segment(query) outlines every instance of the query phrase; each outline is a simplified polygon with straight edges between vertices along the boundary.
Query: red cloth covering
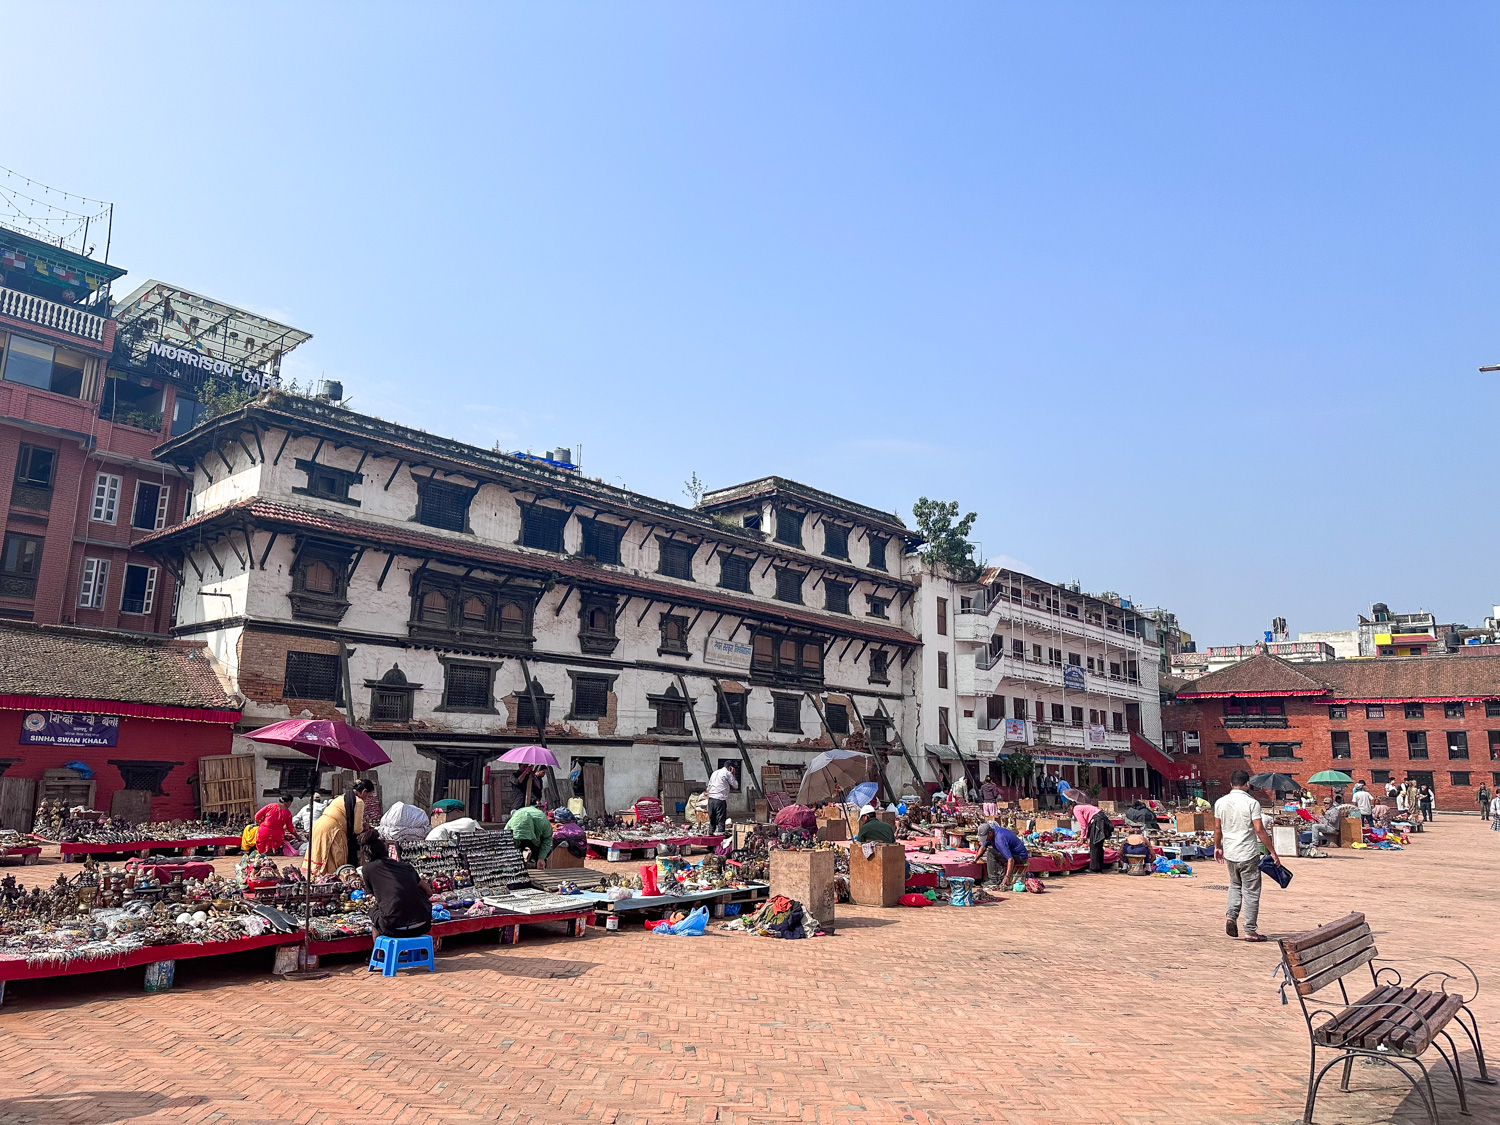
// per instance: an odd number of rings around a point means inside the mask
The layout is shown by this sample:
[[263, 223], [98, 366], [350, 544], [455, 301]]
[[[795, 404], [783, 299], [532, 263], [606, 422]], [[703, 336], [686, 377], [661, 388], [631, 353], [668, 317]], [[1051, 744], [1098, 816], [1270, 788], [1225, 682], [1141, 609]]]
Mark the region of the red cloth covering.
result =
[[164, 883], [170, 882], [179, 874], [185, 879], [206, 879], [214, 873], [213, 864], [205, 862], [170, 863], [142, 863], [135, 860], [131, 860], [126, 863], [127, 870], [153, 877]]
[[788, 806], [777, 813], [775, 819], [775, 824], [779, 827], [785, 829], [817, 829], [816, 811], [808, 806], [794, 804]]

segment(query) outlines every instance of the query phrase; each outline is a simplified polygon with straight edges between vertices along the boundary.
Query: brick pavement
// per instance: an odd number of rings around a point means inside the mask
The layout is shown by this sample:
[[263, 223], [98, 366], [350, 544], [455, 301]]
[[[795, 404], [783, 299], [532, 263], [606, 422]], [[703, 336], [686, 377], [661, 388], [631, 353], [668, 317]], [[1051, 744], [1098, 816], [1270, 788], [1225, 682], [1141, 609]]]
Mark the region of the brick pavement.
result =
[[[0, 1125], [107, 1125], [146, 1122], [449, 1122], [760, 1123], [993, 1122], [1021, 1125], [1293, 1122], [1299, 1119], [1305, 1079], [1305, 1032], [1296, 1006], [1281, 1007], [1271, 977], [1276, 947], [1231, 942], [1222, 935], [1223, 873], [1207, 862], [1192, 881], [1080, 875], [1050, 882], [1051, 891], [969, 911], [841, 909], [838, 937], [789, 943], [714, 932], [699, 940], [591, 930], [586, 938], [544, 937], [507, 948], [479, 942], [445, 949], [438, 972], [383, 979], [346, 960], [328, 980], [296, 984], [267, 977], [265, 954], [232, 965], [179, 963], [176, 991], [144, 996], [138, 971], [13, 987], [0, 1016]], [[1368, 912], [1387, 956], [1455, 953], [1493, 979], [1500, 968], [1493, 889], [1500, 867], [1500, 839], [1476, 818], [1444, 818], [1402, 854], [1337, 852], [1327, 860], [1298, 862], [1292, 891], [1267, 887], [1262, 927], [1270, 934], [1304, 928], [1357, 908]], [[1362, 1125], [1425, 1120], [1391, 1069], [1356, 1067], [1354, 1095], [1327, 1089], [1318, 1121]], [[1471, 1087], [1476, 1122], [1500, 1120], [1496, 1088]], [[1500, 1005], [1484, 994], [1476, 1006], [1493, 1045]], [[1455, 1116], [1447, 1078], [1438, 1093]]]

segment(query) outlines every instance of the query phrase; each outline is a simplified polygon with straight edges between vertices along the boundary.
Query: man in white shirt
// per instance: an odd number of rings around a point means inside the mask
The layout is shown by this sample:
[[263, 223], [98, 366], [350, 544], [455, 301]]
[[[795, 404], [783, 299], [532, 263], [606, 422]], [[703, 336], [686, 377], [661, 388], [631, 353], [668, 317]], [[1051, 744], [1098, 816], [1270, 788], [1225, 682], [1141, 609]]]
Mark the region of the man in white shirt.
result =
[[723, 834], [727, 820], [727, 802], [732, 791], [737, 791], [739, 787], [734, 767], [728, 764], [724, 764], [714, 771], [707, 783], [705, 791], [708, 798], [711, 834]]
[[1373, 823], [1373, 798], [1363, 782], [1357, 782], [1352, 797], [1352, 801], [1358, 810], [1364, 827], [1369, 828]]
[[1228, 936], [1239, 937], [1239, 922], [1244, 921], [1245, 941], [1262, 942], [1267, 939], [1257, 931], [1258, 914], [1262, 875], [1260, 868], [1260, 845], [1264, 845], [1274, 863], [1280, 862], [1263, 822], [1263, 811], [1259, 801], [1249, 793], [1249, 773], [1238, 769], [1231, 776], [1232, 790], [1215, 803], [1215, 858], [1228, 866], [1229, 882], [1225, 929]]

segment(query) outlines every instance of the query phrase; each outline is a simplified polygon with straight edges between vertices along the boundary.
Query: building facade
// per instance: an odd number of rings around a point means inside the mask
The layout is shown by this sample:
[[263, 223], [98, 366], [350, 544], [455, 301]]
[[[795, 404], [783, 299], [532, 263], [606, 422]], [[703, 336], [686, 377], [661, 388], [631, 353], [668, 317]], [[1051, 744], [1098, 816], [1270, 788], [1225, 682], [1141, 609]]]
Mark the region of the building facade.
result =
[[1325, 769], [1340, 770], [1382, 792], [1386, 781], [1416, 780], [1433, 786], [1439, 809], [1474, 809], [1479, 784], [1500, 784], [1500, 657], [1479, 655], [1391, 657], [1295, 664], [1267, 654], [1260, 655], [1187, 684], [1163, 710], [1166, 744], [1200, 760], [1211, 795], [1227, 791], [1229, 775], [1236, 769], [1285, 772], [1302, 781]]
[[1258, 655], [1269, 654], [1292, 663], [1320, 662], [1335, 659], [1336, 651], [1333, 645], [1325, 642], [1303, 639], [1296, 641], [1284, 640], [1259, 642], [1244, 645], [1212, 646], [1203, 652], [1180, 652], [1171, 658], [1171, 674], [1182, 679], [1192, 680], [1237, 664]]
[[[517, 798], [513, 777], [494, 760], [506, 750], [544, 737], [569, 774], [575, 764], [590, 812], [620, 809], [682, 781], [700, 784], [721, 761], [745, 764], [740, 800], [752, 798], [765, 765], [798, 773], [812, 756], [858, 730], [877, 749], [910, 737], [915, 584], [902, 573], [911, 536], [894, 516], [774, 477], [710, 494], [699, 508], [685, 508], [591, 480], [562, 466], [473, 447], [306, 398], [273, 393], [165, 443], [156, 453], [192, 483], [192, 516], [149, 539], [148, 548], [182, 583], [176, 633], [208, 644], [243, 697], [247, 726], [297, 714], [349, 715], [384, 745], [393, 763], [380, 769], [384, 800], [428, 801], [453, 794], [477, 816], [499, 817]], [[242, 742], [257, 757], [263, 794], [305, 783], [306, 761]]]
[[971, 775], [1005, 778], [1002, 759], [1023, 752], [1030, 755], [1040, 777], [1057, 776], [1085, 788], [1097, 787], [1103, 799], [1123, 799], [1160, 791], [1169, 756], [1160, 751], [1159, 652], [1152, 619], [1115, 603], [1010, 570], [989, 570], [968, 582], [926, 570], [921, 589], [920, 745], [930, 757], [969, 768]]

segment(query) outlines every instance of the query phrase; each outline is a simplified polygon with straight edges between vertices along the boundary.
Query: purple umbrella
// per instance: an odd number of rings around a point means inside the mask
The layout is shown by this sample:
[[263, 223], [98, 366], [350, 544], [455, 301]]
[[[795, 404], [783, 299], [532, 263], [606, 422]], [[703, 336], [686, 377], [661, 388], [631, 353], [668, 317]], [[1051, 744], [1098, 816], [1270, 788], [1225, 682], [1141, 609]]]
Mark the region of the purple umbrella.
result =
[[559, 766], [558, 761], [553, 753], [545, 747], [537, 745], [528, 745], [515, 748], [501, 755], [500, 761], [510, 763], [551, 766], [555, 768]]
[[366, 733], [341, 721], [288, 719], [258, 729], [245, 736], [252, 740], [288, 747], [333, 765], [358, 772], [368, 770], [391, 761], [385, 751]]

